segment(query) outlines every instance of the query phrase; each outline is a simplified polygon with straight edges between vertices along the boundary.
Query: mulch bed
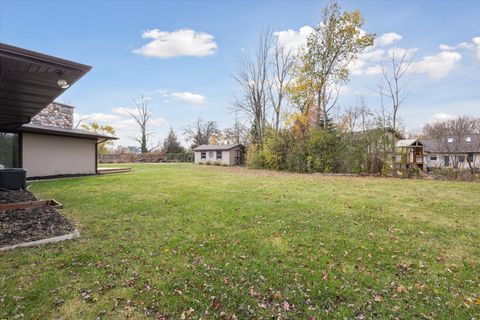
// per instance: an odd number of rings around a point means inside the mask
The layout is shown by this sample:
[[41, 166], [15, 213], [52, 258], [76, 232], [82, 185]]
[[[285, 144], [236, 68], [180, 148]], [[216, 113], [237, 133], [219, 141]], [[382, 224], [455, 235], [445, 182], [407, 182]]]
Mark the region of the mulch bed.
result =
[[[73, 232], [75, 228], [71, 225], [69, 221], [53, 208], [45, 207], [43, 208], [23, 209], [0, 211], [0, 247], [49, 238], [64, 235]], [[13, 203], [18, 202], [33, 201], [37, 200], [33, 194], [27, 191], [0, 191], [0, 204]]]

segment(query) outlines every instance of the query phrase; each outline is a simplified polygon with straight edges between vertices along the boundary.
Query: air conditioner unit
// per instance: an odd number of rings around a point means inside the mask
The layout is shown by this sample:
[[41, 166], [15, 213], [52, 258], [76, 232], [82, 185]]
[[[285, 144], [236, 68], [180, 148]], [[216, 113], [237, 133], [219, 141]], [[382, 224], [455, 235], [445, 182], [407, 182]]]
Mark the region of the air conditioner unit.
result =
[[0, 169], [0, 189], [15, 190], [26, 190], [26, 170], [18, 168], [12, 168], [10, 169]]

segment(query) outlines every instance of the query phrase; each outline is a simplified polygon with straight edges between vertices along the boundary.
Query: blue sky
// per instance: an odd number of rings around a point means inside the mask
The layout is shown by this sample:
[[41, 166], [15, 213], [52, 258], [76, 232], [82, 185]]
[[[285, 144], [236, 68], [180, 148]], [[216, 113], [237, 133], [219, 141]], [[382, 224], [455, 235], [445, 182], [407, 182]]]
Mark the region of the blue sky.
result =
[[[301, 30], [307, 30], [319, 21], [326, 1], [61, 1], [16, 1], [0, 0], [0, 41], [9, 44], [91, 65], [94, 69], [57, 99], [75, 105], [77, 113], [83, 115], [97, 114], [91, 119], [114, 124], [121, 139], [119, 143], [129, 145], [134, 144], [128, 137], [134, 135], [134, 127], [124, 110], [135, 107], [132, 100], [146, 94], [154, 114], [155, 139], [163, 139], [171, 126], [179, 133], [187, 125], [199, 117], [217, 121], [221, 127], [231, 126], [234, 117], [231, 107], [236, 89], [232, 76], [239, 56], [254, 49], [259, 35], [268, 26], [293, 43], [302, 39]], [[365, 19], [364, 31], [376, 33], [379, 39], [368, 55], [362, 56], [357, 65], [352, 67], [351, 82], [344, 89], [338, 106], [345, 107], [352, 103], [358, 94], [364, 94], [368, 105], [375, 109], [380, 104], [375, 89], [381, 81], [377, 67], [389, 50], [401, 48], [411, 50], [415, 61], [413, 70], [409, 76], [407, 88], [410, 94], [399, 112], [408, 129], [417, 129], [428, 120], [446, 118], [459, 114], [480, 116], [480, 37], [480, 18], [480, 1], [340, 1], [342, 8], [347, 10], [360, 9]]]

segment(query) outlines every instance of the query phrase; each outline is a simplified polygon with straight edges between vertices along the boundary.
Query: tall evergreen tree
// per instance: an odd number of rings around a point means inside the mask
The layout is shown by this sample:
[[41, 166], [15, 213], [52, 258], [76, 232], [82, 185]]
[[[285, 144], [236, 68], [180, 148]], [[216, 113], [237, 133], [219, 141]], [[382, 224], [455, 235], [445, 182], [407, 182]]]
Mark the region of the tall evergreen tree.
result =
[[164, 139], [162, 151], [166, 153], [179, 153], [184, 152], [184, 148], [181, 145], [175, 133], [171, 127], [170, 131], [167, 137]]

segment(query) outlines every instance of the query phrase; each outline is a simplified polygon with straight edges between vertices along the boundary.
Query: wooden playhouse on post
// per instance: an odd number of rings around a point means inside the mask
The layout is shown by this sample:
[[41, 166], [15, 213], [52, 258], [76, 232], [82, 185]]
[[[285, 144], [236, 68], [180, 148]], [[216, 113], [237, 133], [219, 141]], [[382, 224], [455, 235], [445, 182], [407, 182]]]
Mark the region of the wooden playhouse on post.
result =
[[406, 169], [411, 168], [419, 168], [420, 170], [424, 170], [424, 146], [419, 140], [415, 139], [405, 139], [399, 140], [396, 144], [396, 153], [397, 161], [402, 167]]

